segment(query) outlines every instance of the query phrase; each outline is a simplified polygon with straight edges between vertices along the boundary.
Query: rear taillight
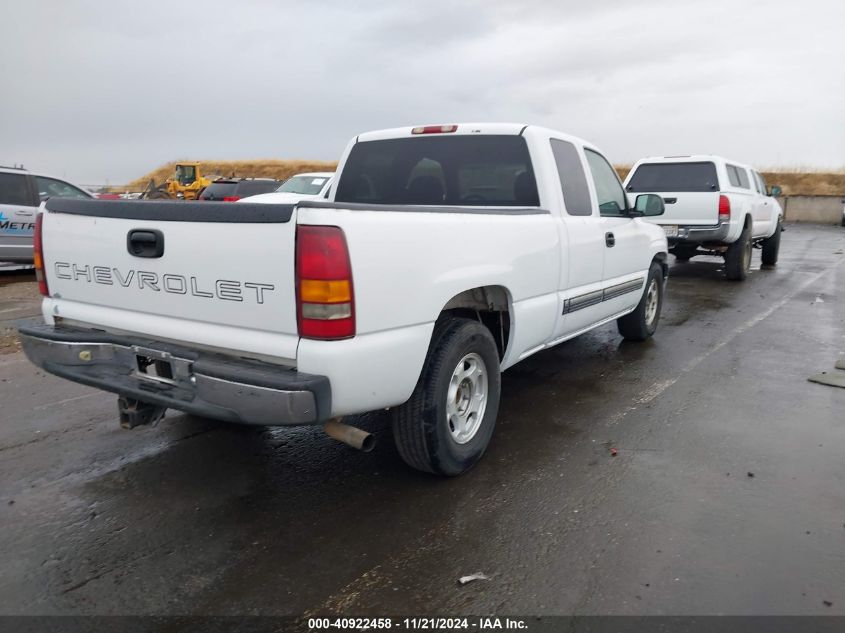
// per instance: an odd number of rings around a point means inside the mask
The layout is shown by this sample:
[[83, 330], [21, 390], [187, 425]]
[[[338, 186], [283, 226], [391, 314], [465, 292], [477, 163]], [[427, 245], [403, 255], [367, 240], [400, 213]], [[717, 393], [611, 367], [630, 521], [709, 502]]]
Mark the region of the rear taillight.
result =
[[457, 129], [457, 125], [435, 125], [431, 126], [421, 126], [412, 128], [411, 133], [414, 134], [422, 134], [445, 133], [454, 133]]
[[353, 337], [355, 332], [354, 295], [350, 260], [345, 235], [339, 227], [327, 226], [302, 225], [297, 228], [296, 262], [297, 311], [299, 335], [304, 338], [321, 339], [340, 339]]
[[729, 198], [725, 195], [719, 195], [718, 216], [719, 222], [726, 222], [730, 221], [731, 213], [731, 207]]
[[39, 291], [42, 296], [49, 296], [49, 292], [44, 269], [43, 246], [42, 235], [43, 213], [38, 213], [36, 217], [35, 228], [33, 242], [33, 257]]
[[223, 199], [224, 202], [234, 202], [240, 200], [240, 196], [224, 196]]

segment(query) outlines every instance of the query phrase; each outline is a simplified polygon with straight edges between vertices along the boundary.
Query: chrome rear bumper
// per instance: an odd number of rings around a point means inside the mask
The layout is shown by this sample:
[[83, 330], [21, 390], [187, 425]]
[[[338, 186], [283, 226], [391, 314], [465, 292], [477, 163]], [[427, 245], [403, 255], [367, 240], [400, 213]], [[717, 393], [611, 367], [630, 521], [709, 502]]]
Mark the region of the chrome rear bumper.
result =
[[678, 235], [667, 238], [670, 246], [677, 244], [704, 243], [713, 242], [723, 242], [727, 237], [730, 230], [730, 223], [721, 223], [713, 226], [681, 225], [678, 226]]
[[38, 325], [21, 327], [19, 333], [24, 351], [31, 361], [48, 372], [64, 378], [142, 401], [199, 415], [233, 422], [263, 425], [288, 425], [317, 424], [330, 418], [331, 394], [328, 378], [298, 372], [291, 369], [251, 360], [230, 357], [134, 337], [113, 335], [99, 331]]

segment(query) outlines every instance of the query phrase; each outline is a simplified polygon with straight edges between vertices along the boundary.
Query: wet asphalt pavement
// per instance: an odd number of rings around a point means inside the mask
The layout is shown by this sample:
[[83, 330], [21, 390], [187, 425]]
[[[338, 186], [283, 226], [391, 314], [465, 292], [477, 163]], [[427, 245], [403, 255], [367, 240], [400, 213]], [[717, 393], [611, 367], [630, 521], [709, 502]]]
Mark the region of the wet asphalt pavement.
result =
[[[505, 373], [499, 422], [488, 454], [472, 472], [455, 479], [441, 479], [408, 470], [395, 452], [386, 413], [363, 416], [355, 422], [377, 433], [378, 447], [365, 455], [330, 440], [316, 428], [266, 429], [233, 426], [171, 412], [156, 428], [119, 429], [114, 396], [42, 374], [17, 351], [0, 356], [0, 614], [482, 614], [845, 614], [845, 391], [805, 380], [845, 357], [845, 229], [791, 225], [784, 235], [778, 268], [760, 271], [758, 250], [746, 283], [724, 281], [719, 260], [703, 258], [672, 266], [667, 302], [656, 338], [644, 344], [623, 343], [612, 324], [532, 357]], [[489, 578], [458, 587], [458, 576], [483, 571]]]

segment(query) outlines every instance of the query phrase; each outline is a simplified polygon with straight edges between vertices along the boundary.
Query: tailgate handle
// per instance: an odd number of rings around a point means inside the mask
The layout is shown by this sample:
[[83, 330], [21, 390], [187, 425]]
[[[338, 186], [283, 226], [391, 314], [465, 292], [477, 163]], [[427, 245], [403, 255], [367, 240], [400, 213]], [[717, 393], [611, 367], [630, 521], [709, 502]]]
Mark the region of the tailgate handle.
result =
[[152, 258], [158, 258], [162, 256], [164, 252], [164, 236], [161, 231], [152, 229], [138, 229], [129, 231], [127, 235], [127, 249], [130, 254], [137, 257]]

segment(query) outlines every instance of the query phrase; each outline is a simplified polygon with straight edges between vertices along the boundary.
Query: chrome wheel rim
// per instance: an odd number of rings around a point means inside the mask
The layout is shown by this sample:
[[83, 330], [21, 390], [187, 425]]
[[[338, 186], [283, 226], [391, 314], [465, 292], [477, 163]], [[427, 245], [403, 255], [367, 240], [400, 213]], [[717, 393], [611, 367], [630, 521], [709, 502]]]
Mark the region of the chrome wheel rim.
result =
[[658, 308], [659, 298], [659, 290], [657, 280], [652, 278], [649, 284], [646, 296], [645, 313], [645, 317], [647, 325], [652, 325], [656, 317]]
[[446, 411], [448, 428], [453, 440], [459, 444], [464, 444], [470, 441], [478, 432], [484, 415], [488, 398], [488, 378], [485, 363], [479, 355], [473, 352], [466, 355], [460, 360], [453, 372], [447, 393]]

